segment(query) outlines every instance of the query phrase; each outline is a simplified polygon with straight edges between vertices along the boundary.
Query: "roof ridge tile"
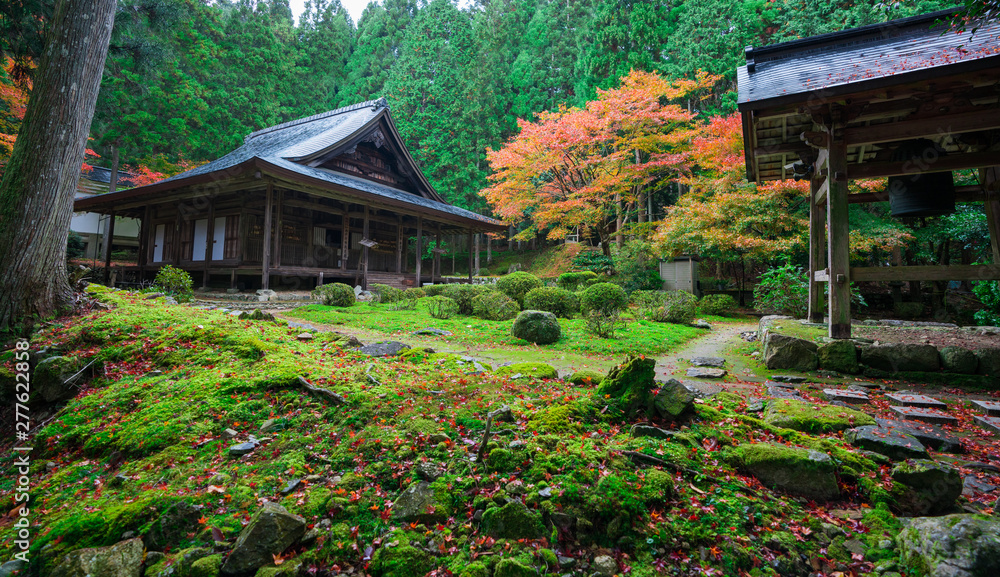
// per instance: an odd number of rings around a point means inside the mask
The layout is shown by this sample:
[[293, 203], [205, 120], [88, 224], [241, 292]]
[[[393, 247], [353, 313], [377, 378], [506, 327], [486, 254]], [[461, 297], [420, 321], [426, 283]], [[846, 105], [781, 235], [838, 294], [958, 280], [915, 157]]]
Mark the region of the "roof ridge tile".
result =
[[365, 108], [371, 107], [376, 109], [389, 107], [387, 101], [383, 96], [379, 98], [350, 105], [333, 110], [274, 125], [251, 133], [245, 137], [244, 143], [256, 137], [287, 128], [319, 120]]

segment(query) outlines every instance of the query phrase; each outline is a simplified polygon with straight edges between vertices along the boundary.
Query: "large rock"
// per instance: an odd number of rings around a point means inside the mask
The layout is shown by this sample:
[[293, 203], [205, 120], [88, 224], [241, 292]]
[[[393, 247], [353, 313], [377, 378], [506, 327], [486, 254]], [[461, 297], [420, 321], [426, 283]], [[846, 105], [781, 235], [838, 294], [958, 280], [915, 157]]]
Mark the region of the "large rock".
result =
[[792, 317], [783, 315], [765, 315], [759, 320], [757, 334], [757, 339], [762, 342], [765, 340], [771, 330], [777, 325], [783, 321], [788, 321], [792, 320]]
[[990, 349], [982, 349], [975, 352], [978, 361], [977, 374], [984, 375], [988, 375], [994, 377], [1000, 377], [1000, 349], [996, 348]]
[[896, 537], [900, 553], [909, 564], [922, 567], [928, 577], [993, 577], [1000, 574], [1000, 519], [984, 519], [976, 516], [963, 514], [938, 517], [922, 517], [903, 520], [904, 528]]
[[555, 315], [551, 312], [532, 310], [526, 310], [520, 312], [514, 321], [511, 331], [513, 336], [537, 344], [548, 344], [556, 342], [561, 336], [561, 327]]
[[221, 569], [221, 574], [234, 576], [252, 574], [259, 568], [273, 562], [273, 555], [277, 555], [301, 539], [306, 529], [305, 518], [289, 513], [283, 506], [270, 502], [265, 502], [263, 506], [254, 516], [238, 537], [232, 551]]
[[979, 363], [975, 353], [973, 351], [960, 347], [951, 346], [942, 348], [939, 352], [941, 366], [946, 372], [964, 374], [975, 374]]
[[678, 381], [672, 379], [662, 384], [653, 401], [653, 408], [660, 417], [667, 421], [679, 421], [693, 412], [696, 394]]
[[805, 340], [776, 333], [770, 331], [764, 341], [764, 361], [767, 369], [788, 369], [802, 371], [811, 371], [817, 369], [818, 363], [817, 350], [818, 346], [814, 343]]
[[144, 536], [145, 546], [152, 551], [161, 551], [168, 547], [176, 548], [188, 533], [197, 532], [200, 528], [197, 521], [203, 516], [202, 510], [185, 501], [180, 501], [163, 511], [161, 515], [151, 526], [149, 530]]
[[541, 515], [526, 508], [524, 504], [519, 501], [512, 501], [501, 507], [494, 507], [486, 510], [482, 518], [481, 527], [484, 532], [497, 538], [514, 539], [536, 539], [542, 537], [545, 531], [541, 519]]
[[392, 518], [406, 522], [416, 521], [424, 523], [431, 523], [442, 520], [444, 517], [431, 484], [425, 481], [419, 481], [413, 483], [398, 496], [392, 507]]
[[135, 538], [108, 547], [80, 549], [67, 554], [63, 561], [50, 574], [61, 577], [139, 577], [142, 568], [143, 558], [143, 544], [141, 539]]
[[875, 420], [865, 413], [849, 408], [832, 405], [819, 405], [809, 402], [787, 399], [774, 399], [769, 402], [764, 417], [765, 421], [774, 426], [815, 434], [840, 431], [855, 427], [875, 425]]
[[406, 350], [410, 349], [409, 345], [400, 342], [392, 341], [385, 342], [373, 343], [362, 346], [359, 350], [360, 353], [370, 356], [381, 357], [396, 356]]
[[824, 344], [818, 348], [817, 353], [820, 368], [849, 374], [856, 374], [861, 370], [858, 361], [857, 348], [853, 342], [849, 340], [835, 340], [835, 341]]
[[33, 399], [38, 400], [46, 404], [56, 403], [74, 397], [78, 391], [73, 385], [65, 383], [79, 371], [78, 363], [70, 357], [54, 356], [43, 359], [37, 363], [31, 375], [31, 387]]
[[836, 475], [836, 467], [833, 461], [828, 455], [809, 449], [789, 447], [784, 445], [764, 443], [741, 445], [735, 452], [739, 467], [759, 479], [764, 485], [810, 499], [821, 500], [835, 499], [840, 495]]
[[893, 373], [902, 371], [915, 372], [934, 372], [940, 368], [939, 352], [933, 345], [905, 344], [892, 343], [894, 344], [873, 345], [862, 347], [861, 358], [862, 363], [872, 368]]
[[916, 421], [904, 421], [892, 419], [879, 419], [875, 420], [881, 428], [888, 428], [900, 433], [914, 437], [925, 446], [941, 452], [958, 453], [964, 452], [960, 438], [947, 432], [937, 426]]
[[928, 458], [926, 449], [919, 440], [914, 437], [894, 429], [875, 426], [864, 426], [845, 431], [844, 439], [853, 445], [862, 449], [879, 453], [892, 459], [899, 460], [911, 458]]
[[636, 357], [628, 355], [623, 363], [611, 369], [601, 383], [597, 391], [601, 397], [607, 397], [610, 402], [630, 414], [647, 411], [651, 407], [653, 399], [652, 390], [655, 386], [655, 360], [651, 358]]
[[891, 479], [906, 486], [907, 490], [901, 498], [897, 499], [897, 505], [906, 516], [915, 516], [938, 515], [950, 512], [955, 508], [955, 501], [961, 495], [963, 488], [963, 480], [958, 470], [946, 465], [928, 460], [912, 460], [895, 465]]

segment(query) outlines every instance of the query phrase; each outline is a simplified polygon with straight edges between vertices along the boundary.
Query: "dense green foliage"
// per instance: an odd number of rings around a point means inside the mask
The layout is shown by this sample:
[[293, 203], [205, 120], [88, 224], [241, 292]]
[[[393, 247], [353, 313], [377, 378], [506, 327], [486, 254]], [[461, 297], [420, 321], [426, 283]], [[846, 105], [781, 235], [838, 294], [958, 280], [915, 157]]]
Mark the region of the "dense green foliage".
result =
[[981, 310], [977, 311], [974, 316], [975, 320], [979, 325], [1000, 326], [1000, 282], [994, 281], [979, 281], [973, 287], [973, 292], [980, 300], [985, 307]]
[[314, 289], [313, 295], [325, 305], [330, 306], [346, 307], [353, 306], [356, 302], [356, 296], [353, 288], [346, 284], [340, 283], [330, 283]]
[[663, 322], [679, 324], [690, 324], [694, 319], [697, 312], [697, 298], [690, 293], [682, 291], [665, 291], [660, 305], [646, 309], [647, 318], [656, 322]]
[[612, 283], [596, 283], [585, 290], [582, 295], [580, 302], [582, 312], [601, 311], [609, 312], [614, 311], [622, 311], [626, 309], [629, 301], [628, 296], [620, 286]]
[[580, 310], [580, 298], [574, 293], [564, 289], [549, 287], [539, 287], [528, 292], [524, 299], [524, 309], [546, 311], [554, 314], [558, 317], [569, 318]]
[[426, 306], [429, 314], [436, 319], [448, 319], [455, 315], [459, 310], [459, 306], [454, 299], [443, 296], [431, 296], [424, 300]]
[[786, 264], [779, 267], [772, 268], [761, 275], [760, 282], [754, 290], [754, 308], [763, 313], [788, 315], [797, 318], [804, 318], [806, 314], [808, 305], [808, 283], [807, 272], [791, 264]]
[[529, 273], [523, 272], [515, 272], [504, 276], [499, 279], [496, 284], [497, 289], [516, 301], [523, 306], [525, 297], [531, 290], [542, 287], [543, 283], [539, 278]]
[[190, 299], [193, 293], [192, 287], [193, 283], [190, 274], [183, 270], [174, 267], [170, 265], [165, 265], [158, 271], [154, 280], [154, 286], [181, 301]]
[[729, 316], [735, 313], [738, 305], [734, 298], [726, 294], [706, 294], [698, 301], [698, 313], [705, 315]]
[[521, 309], [517, 302], [501, 292], [495, 291], [488, 291], [473, 297], [472, 303], [473, 312], [476, 317], [487, 320], [500, 321], [509, 320], [515, 318]]
[[595, 272], [589, 271], [571, 272], [567, 272], [559, 275], [557, 279], [557, 284], [563, 289], [571, 291], [575, 291], [591, 282], [596, 282], [599, 277]]

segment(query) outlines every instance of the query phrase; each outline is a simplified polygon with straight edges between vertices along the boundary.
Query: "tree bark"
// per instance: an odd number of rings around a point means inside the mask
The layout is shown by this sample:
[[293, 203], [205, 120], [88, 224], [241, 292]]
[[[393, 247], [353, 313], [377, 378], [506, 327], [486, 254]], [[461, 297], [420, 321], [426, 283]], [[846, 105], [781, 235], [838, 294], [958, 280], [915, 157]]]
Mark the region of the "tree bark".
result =
[[109, 44], [116, 5], [115, 0], [59, 0], [26, 113], [0, 187], [0, 285], [0, 330], [11, 328], [35, 316], [46, 317], [73, 302], [66, 271], [66, 247], [74, 197]]

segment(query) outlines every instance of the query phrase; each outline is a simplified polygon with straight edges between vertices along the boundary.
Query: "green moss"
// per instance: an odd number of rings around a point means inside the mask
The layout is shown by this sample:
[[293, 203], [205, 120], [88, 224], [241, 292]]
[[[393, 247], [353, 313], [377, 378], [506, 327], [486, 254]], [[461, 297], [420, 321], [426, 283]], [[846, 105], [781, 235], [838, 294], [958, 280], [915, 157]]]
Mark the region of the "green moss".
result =
[[526, 565], [515, 559], [509, 557], [500, 560], [497, 564], [494, 571], [494, 577], [537, 577], [538, 573], [530, 565]]
[[577, 433], [581, 431], [582, 427], [579, 423], [575, 421], [573, 408], [568, 405], [556, 405], [537, 410], [528, 422], [528, 428], [539, 433]]
[[580, 386], [599, 386], [605, 377], [603, 373], [591, 370], [580, 370], [573, 373], [568, 380], [575, 385]]
[[642, 484], [642, 492], [648, 502], [664, 501], [672, 498], [674, 491], [674, 480], [672, 475], [664, 471], [656, 469], [650, 469], [645, 472], [645, 477]]
[[524, 538], [531, 539], [539, 538], [545, 534], [540, 515], [527, 509], [522, 503], [514, 501], [500, 507], [495, 507], [485, 510], [481, 524], [483, 531], [498, 538], [520, 539]]
[[553, 367], [544, 363], [516, 363], [509, 365], [500, 367], [495, 370], [495, 374], [513, 378], [514, 375], [519, 375], [519, 378], [525, 378], [554, 379], [558, 378], [558, 371]]
[[468, 564], [463, 568], [459, 574], [459, 577], [489, 577], [490, 573], [487, 567], [484, 563], [476, 561]]
[[645, 413], [649, 411], [653, 399], [652, 390], [655, 386], [655, 360], [651, 358], [639, 357], [629, 355], [620, 365], [611, 369], [598, 388], [597, 393], [605, 398], [619, 410], [631, 415], [638, 413]]
[[486, 463], [490, 470], [499, 472], [510, 471], [517, 467], [523, 459], [519, 457], [513, 452], [507, 449], [497, 448], [490, 451], [486, 459]]
[[840, 431], [859, 426], [874, 425], [876, 421], [870, 416], [857, 410], [831, 405], [819, 405], [800, 401], [786, 400], [772, 400], [768, 405], [765, 416], [765, 421], [774, 426], [810, 433], [823, 433]]
[[371, 572], [377, 577], [381, 576], [392, 577], [422, 577], [434, 567], [434, 560], [428, 553], [404, 543], [402, 538], [397, 546], [384, 545], [375, 552], [371, 562]]
[[298, 569], [302, 563], [297, 560], [291, 560], [279, 566], [268, 566], [260, 568], [255, 574], [254, 577], [296, 577], [299, 573]]
[[190, 566], [189, 577], [217, 577], [223, 561], [223, 554], [214, 554], [194, 561]]

